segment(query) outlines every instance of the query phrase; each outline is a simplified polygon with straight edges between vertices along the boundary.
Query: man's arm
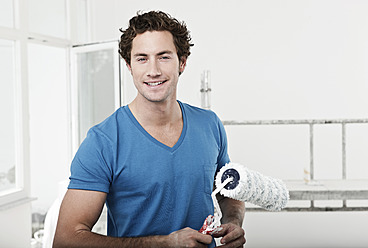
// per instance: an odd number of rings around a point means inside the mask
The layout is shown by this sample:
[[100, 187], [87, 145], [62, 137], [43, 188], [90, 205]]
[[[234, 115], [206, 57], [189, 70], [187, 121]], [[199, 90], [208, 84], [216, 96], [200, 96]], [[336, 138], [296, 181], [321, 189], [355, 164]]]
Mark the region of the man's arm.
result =
[[101, 248], [106, 247], [168, 247], [206, 247], [212, 240], [211, 236], [202, 234], [195, 230], [187, 228], [177, 231], [165, 236], [154, 236], [131, 238], [118, 238], [105, 236], [91, 232], [94, 225], [97, 221], [103, 208], [106, 198], [106, 193], [94, 191], [78, 190], [68, 190], [61, 205], [57, 227], [54, 239], [53, 248], [59, 248], [66, 247], [70, 248], [77, 247], [86, 247], [90, 248], [97, 247]]
[[244, 202], [225, 197], [219, 194], [218, 193], [217, 197], [223, 216], [221, 220], [222, 224], [221, 226], [223, 229], [213, 237], [224, 237], [220, 241], [223, 245], [224, 248], [229, 247], [243, 247], [246, 241], [245, 238], [245, 233], [243, 229], [242, 230], [242, 225], [245, 213], [245, 206]]

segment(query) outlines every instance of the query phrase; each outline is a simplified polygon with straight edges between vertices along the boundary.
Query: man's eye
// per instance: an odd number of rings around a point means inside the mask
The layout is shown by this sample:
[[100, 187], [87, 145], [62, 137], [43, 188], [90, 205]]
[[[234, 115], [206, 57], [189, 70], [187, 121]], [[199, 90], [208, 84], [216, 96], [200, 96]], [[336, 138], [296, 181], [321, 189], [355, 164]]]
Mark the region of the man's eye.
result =
[[167, 60], [171, 58], [168, 56], [163, 56], [159, 58], [162, 60]]
[[146, 58], [137, 58], [137, 61], [140, 62], [145, 62], [146, 60]]

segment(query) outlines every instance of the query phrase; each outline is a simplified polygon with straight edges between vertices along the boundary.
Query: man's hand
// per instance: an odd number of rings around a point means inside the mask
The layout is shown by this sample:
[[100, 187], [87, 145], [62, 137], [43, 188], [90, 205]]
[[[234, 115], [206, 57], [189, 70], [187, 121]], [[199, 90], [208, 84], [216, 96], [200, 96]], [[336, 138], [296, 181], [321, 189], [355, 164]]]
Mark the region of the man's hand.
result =
[[201, 247], [206, 248], [212, 241], [212, 236], [204, 234], [202, 234], [197, 231], [190, 228], [185, 228], [180, 230], [179, 230], [172, 233], [168, 236], [169, 238], [169, 246], [172, 247]]
[[224, 244], [220, 247], [227, 248], [242, 248], [246, 241], [245, 237], [245, 233], [243, 229], [239, 226], [232, 223], [227, 223], [229, 224], [222, 224], [221, 226], [223, 229], [213, 235], [213, 237], [218, 238], [223, 237], [220, 241], [221, 244]]

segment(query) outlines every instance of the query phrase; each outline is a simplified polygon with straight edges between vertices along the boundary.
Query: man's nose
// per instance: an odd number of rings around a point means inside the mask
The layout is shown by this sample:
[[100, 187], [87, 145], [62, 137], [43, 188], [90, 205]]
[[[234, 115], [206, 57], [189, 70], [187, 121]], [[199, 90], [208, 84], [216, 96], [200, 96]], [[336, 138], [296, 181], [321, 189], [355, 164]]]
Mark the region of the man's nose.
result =
[[149, 63], [149, 67], [147, 72], [148, 76], [154, 77], [156, 76], [160, 76], [161, 74], [160, 66], [159, 65], [158, 61], [154, 60], [150, 60]]

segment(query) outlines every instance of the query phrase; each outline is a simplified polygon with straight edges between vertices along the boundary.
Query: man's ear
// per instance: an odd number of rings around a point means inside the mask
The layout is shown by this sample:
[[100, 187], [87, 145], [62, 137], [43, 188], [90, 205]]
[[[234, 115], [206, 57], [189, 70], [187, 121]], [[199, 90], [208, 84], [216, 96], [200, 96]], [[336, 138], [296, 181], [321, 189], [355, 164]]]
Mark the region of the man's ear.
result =
[[183, 73], [186, 66], [187, 58], [183, 57], [180, 59], [179, 71], [179, 75]]

